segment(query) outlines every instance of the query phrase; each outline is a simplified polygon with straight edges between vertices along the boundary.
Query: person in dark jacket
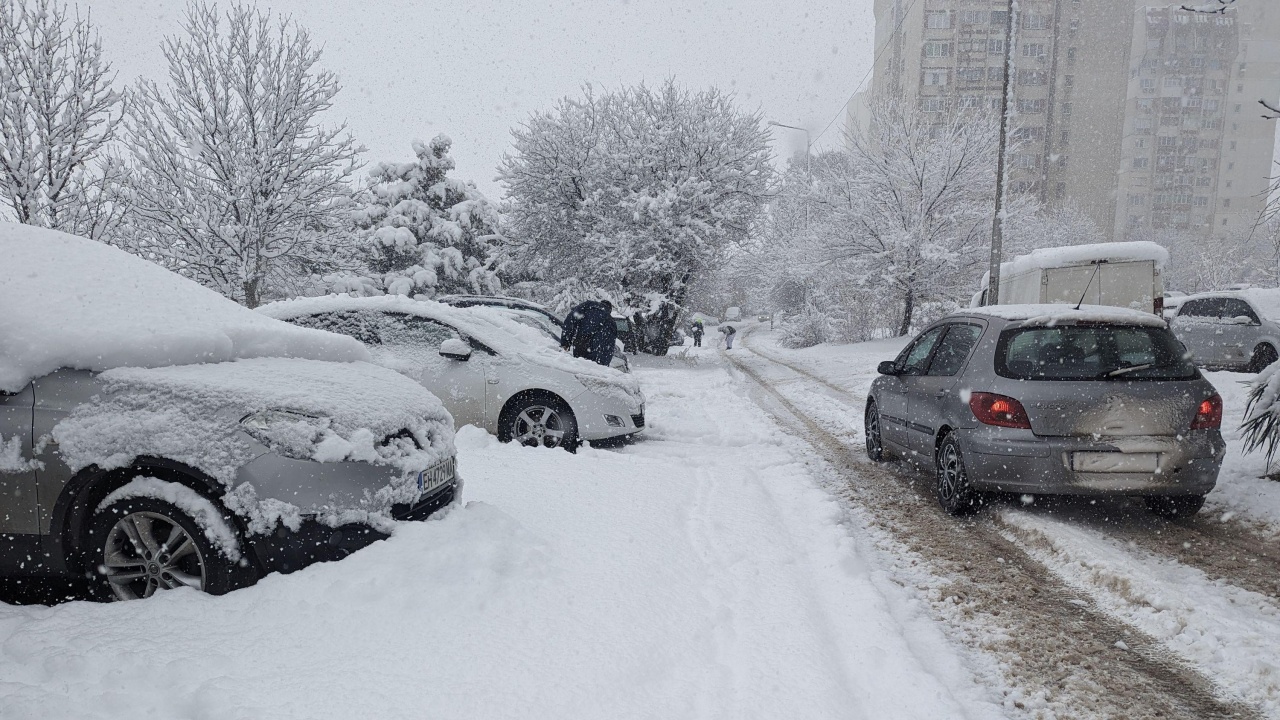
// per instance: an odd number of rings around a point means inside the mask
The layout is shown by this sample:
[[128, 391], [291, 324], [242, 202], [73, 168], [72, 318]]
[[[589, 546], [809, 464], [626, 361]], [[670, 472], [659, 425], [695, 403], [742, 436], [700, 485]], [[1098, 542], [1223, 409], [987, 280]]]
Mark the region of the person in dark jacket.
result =
[[617, 334], [617, 327], [612, 315], [612, 304], [607, 301], [584, 301], [574, 308], [565, 318], [561, 338], [561, 345], [563, 349], [571, 351], [575, 357], [582, 357], [606, 366], [610, 365], [615, 349]]
[[703, 321], [699, 319], [694, 321], [691, 327], [695, 347], [701, 347], [702, 343], [702, 337], [704, 333], [704, 326]]
[[736, 335], [736, 330], [732, 325], [724, 324], [719, 329], [720, 332], [725, 334], [726, 350], [732, 349], [734, 340]]

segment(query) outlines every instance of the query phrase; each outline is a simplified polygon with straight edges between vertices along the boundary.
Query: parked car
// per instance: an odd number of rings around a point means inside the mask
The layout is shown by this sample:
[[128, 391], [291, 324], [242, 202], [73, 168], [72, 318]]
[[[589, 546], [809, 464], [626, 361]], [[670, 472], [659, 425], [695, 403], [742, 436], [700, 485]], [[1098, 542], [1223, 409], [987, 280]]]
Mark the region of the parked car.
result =
[[[457, 295], [440, 296], [436, 301], [455, 307], [489, 307], [506, 309], [513, 312], [517, 318], [527, 318], [526, 324], [532, 323], [541, 328], [559, 343], [563, 330], [563, 320], [543, 306], [526, 300], [501, 296]], [[614, 316], [618, 329], [617, 348], [609, 365], [623, 372], [630, 372], [630, 363], [625, 352], [634, 352], [634, 349], [628, 350], [622, 339], [629, 332], [630, 324], [625, 318]]]
[[440, 397], [458, 425], [472, 424], [496, 435], [499, 439], [534, 446], [574, 448], [582, 441], [605, 440], [639, 432], [645, 425], [643, 393], [632, 376], [565, 353], [544, 332], [514, 320], [507, 309], [484, 307], [455, 308], [436, 302], [389, 296], [362, 298], [334, 295], [277, 302], [258, 309], [261, 313], [305, 327], [329, 330], [354, 337], [367, 344], [376, 362], [406, 374]]
[[0, 252], [7, 276], [0, 286], [0, 498], [0, 575], [91, 577], [105, 596], [131, 600], [181, 586], [221, 594], [273, 571], [290, 572], [314, 561], [338, 559], [386, 535], [396, 520], [424, 518], [453, 501], [458, 492], [452, 421], [437, 398], [413, 382], [370, 362], [366, 348], [344, 336], [299, 328], [264, 317], [159, 266], [99, 242], [23, 225], [0, 223]]
[[1280, 289], [1247, 289], [1239, 291], [1195, 294], [1181, 299], [1177, 314], [1170, 322], [1173, 332], [1191, 353], [1193, 361], [1200, 367], [1258, 373], [1280, 358]]
[[1038, 494], [1143, 496], [1152, 511], [1169, 517], [1194, 514], [1215, 484], [1226, 448], [1220, 432], [1223, 403], [1215, 389], [1185, 357], [1185, 350], [1158, 316], [1119, 308], [1017, 305], [992, 307], [953, 314], [929, 326], [892, 361], [881, 362], [866, 405], [866, 449], [876, 462], [894, 456], [933, 466], [937, 498], [944, 509], [954, 515], [977, 509], [985, 491]]
[[1162, 316], [1164, 300], [1163, 269], [1169, 259], [1169, 252], [1157, 243], [1141, 241], [1093, 244], [1039, 249], [1002, 264], [998, 304], [987, 298], [988, 272], [970, 303], [971, 307], [1019, 304], [1087, 304], [1136, 309]]
[[1170, 320], [1177, 315], [1179, 309], [1188, 294], [1178, 291], [1165, 291], [1163, 294], [1164, 299], [1162, 307], [1162, 315], [1166, 320]]

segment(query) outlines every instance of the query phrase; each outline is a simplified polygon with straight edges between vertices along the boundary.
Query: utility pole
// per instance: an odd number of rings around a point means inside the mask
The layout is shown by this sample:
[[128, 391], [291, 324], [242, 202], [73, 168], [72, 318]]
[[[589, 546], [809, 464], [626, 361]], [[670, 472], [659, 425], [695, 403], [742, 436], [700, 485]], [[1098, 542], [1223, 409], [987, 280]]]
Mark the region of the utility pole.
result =
[[989, 269], [989, 280], [986, 305], [999, 305], [999, 293], [1004, 223], [1003, 212], [1007, 142], [1009, 128], [1011, 87], [1013, 87], [1014, 41], [1015, 16], [1018, 8], [1017, 0], [1009, 0], [1005, 32], [1005, 57], [1003, 77], [996, 188]]

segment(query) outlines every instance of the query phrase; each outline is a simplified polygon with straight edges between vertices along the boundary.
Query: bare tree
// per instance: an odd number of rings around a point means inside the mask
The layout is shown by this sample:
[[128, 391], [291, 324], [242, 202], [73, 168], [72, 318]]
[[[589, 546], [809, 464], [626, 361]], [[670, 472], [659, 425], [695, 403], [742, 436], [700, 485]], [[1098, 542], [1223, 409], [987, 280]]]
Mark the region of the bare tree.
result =
[[19, 222], [99, 237], [120, 212], [113, 184], [118, 165], [111, 161], [94, 167], [121, 121], [122, 96], [110, 88], [114, 79], [88, 16], [69, 15], [65, 7], [48, 0], [0, 0], [0, 196]]
[[163, 89], [152, 81], [139, 81], [127, 120], [130, 147], [136, 167], [129, 247], [249, 306], [258, 306], [270, 288], [285, 286], [294, 278], [332, 270], [333, 246], [343, 236], [350, 179], [360, 151], [343, 127], [321, 128], [318, 120], [340, 88], [335, 74], [317, 68], [321, 50], [312, 46], [308, 32], [286, 17], [273, 22], [268, 13], [237, 4], [222, 18], [213, 7], [201, 3], [188, 6], [183, 36], [165, 39], [163, 50], [169, 66], [169, 86]]

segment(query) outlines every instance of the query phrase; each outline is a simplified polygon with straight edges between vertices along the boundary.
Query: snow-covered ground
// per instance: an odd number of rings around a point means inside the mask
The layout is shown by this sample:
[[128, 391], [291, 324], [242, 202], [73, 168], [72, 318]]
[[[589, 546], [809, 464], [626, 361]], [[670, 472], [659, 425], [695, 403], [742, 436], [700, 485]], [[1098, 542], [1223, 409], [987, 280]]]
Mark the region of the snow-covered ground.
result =
[[636, 372], [649, 394], [650, 427], [641, 441], [618, 450], [585, 449], [576, 455], [504, 445], [471, 427], [457, 437], [467, 503], [437, 520], [400, 526], [393, 537], [340, 562], [318, 565], [220, 598], [173, 590], [144, 602], [39, 607], [0, 605], [0, 717], [9, 718], [602, 718], [982, 718], [1002, 715], [918, 602], [888, 577], [874, 551], [839, 501], [820, 488], [804, 458], [804, 446], [781, 432], [725, 370], [712, 348], [693, 356], [654, 362]]

